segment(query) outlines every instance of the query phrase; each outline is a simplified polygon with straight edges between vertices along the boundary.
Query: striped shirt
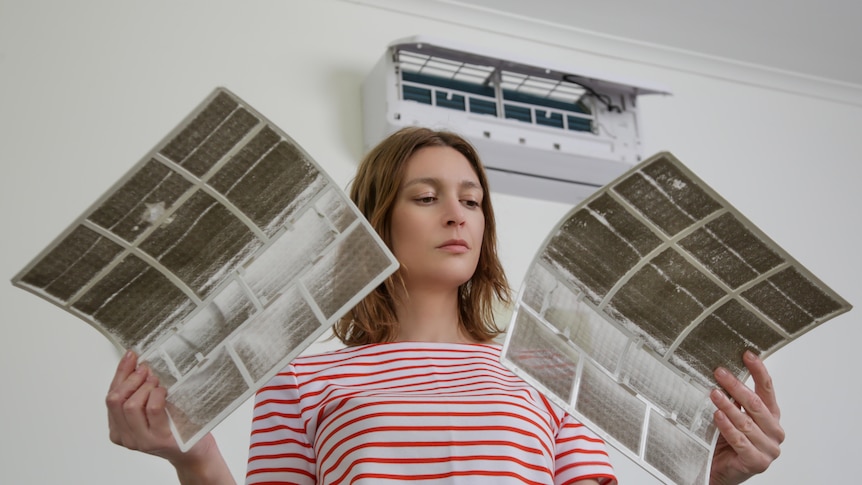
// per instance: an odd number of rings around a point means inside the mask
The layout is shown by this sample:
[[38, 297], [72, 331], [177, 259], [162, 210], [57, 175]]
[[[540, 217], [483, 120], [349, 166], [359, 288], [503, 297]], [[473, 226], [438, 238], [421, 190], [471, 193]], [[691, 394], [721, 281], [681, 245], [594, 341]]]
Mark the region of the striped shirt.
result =
[[606, 485], [616, 482], [603, 441], [500, 364], [500, 345], [397, 342], [346, 348], [323, 354], [298, 358], [256, 393], [246, 484], [368, 484], [404, 482], [420, 483], [519, 484], [566, 484], [593, 478]]

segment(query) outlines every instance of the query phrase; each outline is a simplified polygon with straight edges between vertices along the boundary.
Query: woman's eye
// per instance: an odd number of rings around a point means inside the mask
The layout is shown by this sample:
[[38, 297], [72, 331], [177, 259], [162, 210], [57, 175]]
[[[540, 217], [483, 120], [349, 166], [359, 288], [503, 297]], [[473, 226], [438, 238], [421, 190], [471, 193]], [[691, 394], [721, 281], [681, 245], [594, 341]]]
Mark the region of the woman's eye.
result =
[[426, 197], [421, 197], [417, 199], [416, 198], [417, 202], [424, 204], [429, 204], [435, 201], [435, 197], [431, 196], [424, 196]]
[[473, 200], [466, 200], [462, 202], [468, 207], [471, 208], [477, 208], [481, 206], [480, 202]]

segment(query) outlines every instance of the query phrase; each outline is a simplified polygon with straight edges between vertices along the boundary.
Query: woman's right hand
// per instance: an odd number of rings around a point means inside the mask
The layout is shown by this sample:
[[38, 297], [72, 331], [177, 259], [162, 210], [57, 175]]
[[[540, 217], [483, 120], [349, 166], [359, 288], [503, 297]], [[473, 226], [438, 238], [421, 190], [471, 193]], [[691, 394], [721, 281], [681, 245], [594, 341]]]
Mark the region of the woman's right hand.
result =
[[106, 397], [109, 427], [109, 435], [112, 442], [130, 449], [140, 451], [167, 459], [172, 462], [179, 458], [182, 454], [171, 432], [166, 411], [166, 389], [159, 385], [158, 379], [146, 365], [137, 366], [137, 355], [129, 349], [120, 361]]
[[112, 442], [124, 447], [164, 458], [175, 467], [181, 483], [234, 484], [233, 476], [224, 461], [212, 435], [208, 434], [185, 453], [181, 451], [171, 432], [166, 408], [166, 389], [160, 385], [157, 376], [145, 365], [137, 366], [137, 355], [129, 349], [120, 361], [106, 397], [110, 438]]

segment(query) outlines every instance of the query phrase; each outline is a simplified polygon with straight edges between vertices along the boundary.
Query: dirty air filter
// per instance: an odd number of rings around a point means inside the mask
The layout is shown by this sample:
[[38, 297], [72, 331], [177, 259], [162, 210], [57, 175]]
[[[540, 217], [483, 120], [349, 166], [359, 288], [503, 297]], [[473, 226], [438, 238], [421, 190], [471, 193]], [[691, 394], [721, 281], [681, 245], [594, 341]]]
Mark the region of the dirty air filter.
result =
[[503, 351], [503, 363], [597, 432], [610, 443], [664, 482], [683, 484], [706, 483], [717, 431], [711, 419], [715, 410], [708, 392], [717, 386], [711, 372], [721, 365], [743, 380], [748, 374], [740, 356], [749, 349], [764, 358], [804, 333], [852, 307], [810, 273], [669, 153], [661, 153], [637, 165], [574, 208], [549, 235], [526, 274]]
[[134, 349], [166, 386], [172, 431], [184, 451], [192, 446], [397, 268], [397, 262], [362, 215], [319, 165], [292, 139], [229, 91], [219, 88], [44, 251], [12, 280], [14, 284], [58, 305], [94, 326], [120, 347]]

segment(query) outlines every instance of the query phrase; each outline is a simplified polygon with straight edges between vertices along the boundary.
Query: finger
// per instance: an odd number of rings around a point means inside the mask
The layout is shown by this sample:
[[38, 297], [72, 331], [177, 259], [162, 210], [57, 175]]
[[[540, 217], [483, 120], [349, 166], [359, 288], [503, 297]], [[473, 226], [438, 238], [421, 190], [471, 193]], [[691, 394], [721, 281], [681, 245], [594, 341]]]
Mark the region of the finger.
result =
[[[714, 413], [714, 423], [727, 443], [734, 451], [741, 466], [741, 470], [745, 475], [760, 473], [767, 469], [778, 455], [778, 448], [770, 446], [763, 448], [755, 444], [728, 416], [725, 412], [720, 409]], [[719, 399], [730, 400], [720, 391], [716, 390], [712, 392]], [[735, 406], [730, 407], [735, 410]]]
[[749, 414], [736, 407], [726, 394], [716, 389], [711, 392], [710, 397], [718, 409], [714, 416], [715, 424], [726, 441], [732, 447], [747, 470], [755, 473], [765, 470], [773, 460], [780, 455], [780, 441], [773, 436], [768, 434]]
[[747, 456], [757, 452], [762, 447], [769, 447], [770, 443], [768, 439], [752, 418], [739, 409], [725, 394], [718, 390], [714, 390], [710, 396], [713, 402], [718, 409], [715, 414], [716, 425], [727, 441], [740, 456]]
[[728, 416], [726, 409], [728, 409], [722, 401], [728, 401], [727, 396], [715, 389], [710, 396], [718, 409], [714, 412], [714, 421], [716, 426], [729, 445], [735, 450], [738, 455], [746, 455], [756, 448], [749, 437], [737, 427], [734, 423]]
[[157, 387], [157, 379], [152, 374], [146, 366], [141, 366], [135, 373], [140, 374], [145, 378], [143, 382], [133, 394], [127, 399], [122, 408], [123, 414], [129, 430], [134, 436], [143, 437], [149, 435], [149, 423], [147, 418], [146, 407], [150, 393]]
[[[725, 369], [721, 368], [715, 371], [715, 377], [728, 393], [729, 397], [716, 389], [711, 395], [713, 402], [732, 424], [734, 428], [744, 435], [754, 446], [771, 456], [776, 457], [778, 452], [778, 448], [784, 439], [784, 432], [779, 423], [779, 418], [770, 411], [758, 394], [753, 391], [732, 375]], [[737, 436], [729, 431], [724, 437], [730, 442], [730, 435]], [[737, 437], [735, 441], [738, 447], [743, 438]], [[735, 403], [730, 400], [731, 397]]]
[[130, 350], [124, 356], [119, 363], [106, 397], [106, 404], [110, 413], [116, 413], [121, 412], [122, 406], [127, 400], [139, 387], [145, 379], [145, 375], [140, 367], [137, 367], [137, 357], [135, 353]]
[[[762, 429], [748, 413], [741, 409], [725, 394], [719, 390], [713, 390], [710, 395], [711, 399], [718, 409], [718, 410], [729, 422], [733, 429], [728, 431], [732, 431], [732, 436], [740, 432], [742, 436], [738, 437], [741, 445], [742, 437], [756, 445], [765, 443], [767, 439]], [[726, 435], [724, 437], [730, 441], [730, 436]]]
[[[124, 403], [140, 386], [146, 378], [147, 371], [145, 367], [140, 366], [133, 369], [131, 373], [126, 373], [126, 369], [119, 370], [115, 376], [116, 383], [112, 383], [106, 399], [110, 408], [113, 405]], [[118, 379], [121, 375], [125, 378]]]
[[128, 349], [119, 362], [117, 368], [109, 389], [112, 389], [118, 386], [135, 370], [136, 366], [137, 357], [134, 351]]
[[[127, 373], [129, 362], [134, 366], [136, 360], [133, 352], [130, 357], [128, 354], [119, 365], [115, 378], [116, 382], [112, 384], [106, 397], [106, 405], [108, 410], [109, 424], [125, 427], [124, 407], [131, 396], [138, 390], [145, 380], [147, 369], [143, 366], [136, 368], [132, 367], [132, 373]], [[117, 378], [125, 376], [122, 380]]]
[[[751, 420], [765, 436], [766, 440], [775, 441], [780, 444], [784, 439], [784, 432], [780, 425], [774, 393], [771, 389], [771, 380], [761, 360], [752, 353], [747, 352], [743, 359], [755, 369], [751, 373], [758, 373], [754, 384], [760, 386], [760, 391], [765, 394], [765, 398], [751, 389], [725, 369], [721, 368], [716, 370], [715, 375], [717, 382], [726, 390], [729, 395], [742, 409], [721, 408], [736, 426], [747, 429]], [[758, 445], [772, 446], [759, 436], [756, 436]], [[770, 400], [771, 405], [775, 412], [765, 400]]]
[[766, 367], [763, 362], [757, 355], [750, 351], [746, 351], [743, 356], [743, 360], [751, 375], [755, 385], [755, 391], [774, 417], [780, 417], [780, 410], [778, 404], [772, 379]]
[[166, 396], [167, 392], [165, 388], [158, 385], [158, 380], [154, 377], [156, 380], [156, 387], [150, 392], [146, 407], [146, 414], [150, 429], [154, 432], [158, 432], [161, 435], [170, 435], [170, 427], [166, 407]]

